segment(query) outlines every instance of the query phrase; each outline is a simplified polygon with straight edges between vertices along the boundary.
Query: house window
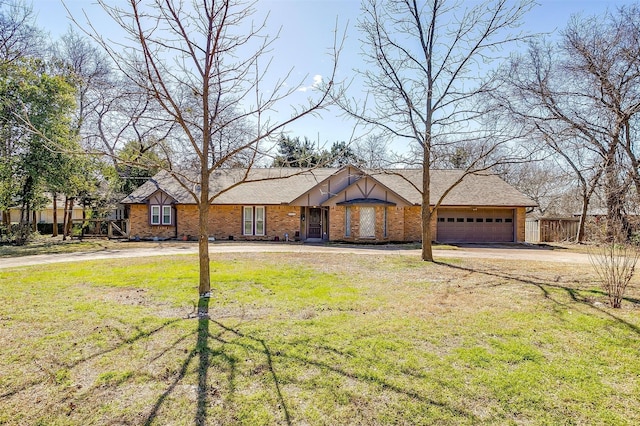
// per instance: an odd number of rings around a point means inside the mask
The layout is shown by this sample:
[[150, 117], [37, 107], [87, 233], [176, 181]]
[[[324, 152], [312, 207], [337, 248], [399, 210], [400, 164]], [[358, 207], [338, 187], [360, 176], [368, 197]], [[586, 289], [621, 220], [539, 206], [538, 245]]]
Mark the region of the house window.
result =
[[257, 235], [261, 236], [265, 235], [265, 208], [261, 206], [262, 207], [255, 207], [255, 235]]
[[360, 238], [375, 238], [375, 207], [360, 207]]
[[244, 206], [243, 209], [243, 234], [248, 236], [252, 235], [259, 236], [265, 236], [265, 206]]
[[160, 220], [160, 206], [158, 205], [155, 205], [151, 206], [151, 225], [160, 225], [161, 221]]
[[172, 225], [172, 205], [150, 205], [150, 221], [151, 225]]
[[171, 206], [165, 205], [166, 206], [162, 206], [162, 224], [165, 225], [170, 225], [172, 222], [171, 217], [172, 219], [172, 210]]
[[243, 216], [243, 235], [252, 235], [253, 233], [253, 207], [244, 207], [243, 210], [244, 211]]
[[345, 210], [345, 234], [346, 238], [351, 236], [351, 207], [346, 205]]
[[383, 234], [384, 238], [388, 237], [387, 220], [387, 207], [385, 206], [383, 210]]

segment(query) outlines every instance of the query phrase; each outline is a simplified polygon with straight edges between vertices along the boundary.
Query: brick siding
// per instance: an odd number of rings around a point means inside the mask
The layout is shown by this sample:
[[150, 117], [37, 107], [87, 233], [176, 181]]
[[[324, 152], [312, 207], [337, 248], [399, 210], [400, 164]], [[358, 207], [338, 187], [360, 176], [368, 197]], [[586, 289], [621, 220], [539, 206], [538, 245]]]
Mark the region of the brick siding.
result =
[[[290, 240], [294, 240], [295, 232], [300, 230], [300, 224], [299, 207], [281, 206], [265, 206], [265, 236], [243, 235], [242, 222], [243, 206], [235, 205], [215, 205], [210, 207], [208, 228], [210, 236], [218, 240], [227, 240], [231, 237], [235, 240], [273, 240], [277, 238], [284, 241], [287, 233]], [[198, 233], [198, 208], [194, 205], [178, 205], [178, 238], [196, 237]]]
[[412, 206], [404, 208], [404, 241], [421, 241], [422, 239], [421, 206]]
[[[145, 204], [131, 204], [129, 212], [129, 216], [131, 229], [130, 238], [152, 239], [153, 238], [168, 239], [176, 237], [176, 230], [175, 226], [157, 225], [150, 225], [149, 214], [149, 207]], [[174, 221], [176, 220], [174, 216]]]
[[404, 208], [395, 206], [389, 206], [387, 209], [387, 226], [388, 238], [390, 241], [399, 242], [405, 241], [405, 221]]
[[[345, 236], [345, 206], [336, 206], [329, 209], [329, 240], [334, 241], [359, 242], [404, 242], [421, 241], [421, 216], [420, 218], [421, 207], [417, 206], [405, 207], [387, 206], [387, 234], [385, 238], [384, 233], [384, 206], [375, 206], [376, 222], [375, 239], [367, 238], [362, 239], [359, 237], [360, 217], [360, 211], [359, 206], [351, 206], [351, 231], [350, 236]], [[435, 236], [436, 222], [435, 217], [431, 224]]]
[[343, 241], [345, 238], [345, 216], [346, 206], [333, 206], [329, 208], [329, 224], [328, 237], [330, 241]]
[[[385, 237], [383, 228], [384, 206], [375, 206], [376, 222], [375, 239], [368, 238], [364, 239], [359, 238], [359, 229], [360, 215], [358, 206], [351, 206], [351, 234], [348, 238], [345, 234], [345, 206], [332, 206], [329, 210], [329, 240], [334, 241], [361, 242], [421, 242], [421, 206], [401, 207], [387, 205], [387, 236]], [[242, 236], [242, 206], [237, 205], [225, 206], [218, 205], [210, 207], [209, 224], [209, 234], [219, 240], [228, 240], [230, 236], [235, 240], [279, 240], [284, 241], [287, 233], [290, 240], [294, 240], [296, 232], [300, 232], [300, 207], [288, 206], [265, 206], [266, 219], [264, 236]], [[131, 228], [131, 237], [138, 237], [144, 239], [155, 238], [198, 238], [198, 208], [194, 205], [177, 205], [175, 209], [175, 219], [177, 223], [177, 229], [173, 226], [158, 226], [149, 224], [148, 208], [147, 204], [131, 204], [129, 213]], [[516, 227], [516, 242], [525, 241], [525, 222], [526, 212], [524, 207], [516, 209], [515, 223]], [[433, 239], [437, 241], [437, 214], [432, 217], [431, 226]]]
[[516, 242], [525, 242], [525, 237], [526, 215], [526, 208], [520, 207], [515, 209], [515, 213], [516, 217], [515, 219], [516, 229]]

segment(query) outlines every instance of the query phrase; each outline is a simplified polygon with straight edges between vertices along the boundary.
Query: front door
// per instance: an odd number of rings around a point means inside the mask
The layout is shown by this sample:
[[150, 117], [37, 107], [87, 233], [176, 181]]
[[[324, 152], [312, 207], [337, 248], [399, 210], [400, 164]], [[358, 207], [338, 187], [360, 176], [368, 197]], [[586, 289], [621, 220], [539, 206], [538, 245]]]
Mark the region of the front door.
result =
[[322, 210], [319, 208], [310, 208], [308, 218], [308, 233], [307, 238], [322, 238]]

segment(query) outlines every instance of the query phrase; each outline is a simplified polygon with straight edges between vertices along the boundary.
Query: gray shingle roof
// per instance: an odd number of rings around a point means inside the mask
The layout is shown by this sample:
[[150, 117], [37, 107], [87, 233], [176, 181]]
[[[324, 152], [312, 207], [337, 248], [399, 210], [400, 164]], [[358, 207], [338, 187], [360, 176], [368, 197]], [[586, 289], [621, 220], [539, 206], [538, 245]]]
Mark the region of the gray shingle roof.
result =
[[[532, 207], [538, 205], [532, 200], [523, 194], [496, 175], [485, 173], [468, 175], [454, 188], [447, 195], [442, 204], [448, 206], [521, 206]], [[399, 169], [380, 172], [370, 172], [371, 176], [407, 200], [415, 204], [421, 204], [421, 194], [416, 188], [422, 188], [422, 169]], [[435, 204], [445, 191], [463, 175], [463, 170], [431, 170], [431, 186], [430, 203]]]
[[[250, 170], [244, 183], [246, 169], [220, 169], [213, 173], [210, 180], [210, 195], [219, 194], [214, 200], [213, 204], [278, 204], [289, 203], [302, 194], [310, 190], [319, 183], [338, 171], [334, 168], [321, 168], [305, 171], [294, 168], [255, 168]], [[159, 189], [163, 190], [180, 204], [195, 204], [193, 197], [181, 184], [166, 171], [161, 171], [123, 200], [125, 204], [145, 203], [147, 198]], [[194, 179], [185, 178], [181, 180], [186, 183], [187, 187], [199, 189]], [[225, 191], [223, 190], [238, 185]]]
[[[211, 194], [220, 194], [214, 199], [213, 204], [287, 204], [309, 191], [318, 184], [341, 170], [334, 168], [323, 168], [304, 171], [300, 169], [290, 168], [255, 168], [248, 172], [246, 182], [242, 182], [247, 170], [239, 169], [221, 169], [212, 174], [210, 182]], [[467, 175], [446, 197], [442, 205], [453, 206], [535, 206], [536, 203], [495, 175], [487, 174]], [[422, 179], [422, 171], [418, 169], [399, 169], [383, 171], [364, 171], [406, 200], [418, 206], [421, 202], [420, 190]], [[159, 173], [121, 201], [126, 204], [145, 203], [147, 198], [160, 188], [181, 204], [195, 204], [194, 200], [187, 190], [168, 173], [164, 171]], [[458, 170], [432, 170], [431, 181], [431, 203], [434, 204], [438, 199], [463, 173]], [[194, 180], [183, 179], [187, 187], [199, 190]]]

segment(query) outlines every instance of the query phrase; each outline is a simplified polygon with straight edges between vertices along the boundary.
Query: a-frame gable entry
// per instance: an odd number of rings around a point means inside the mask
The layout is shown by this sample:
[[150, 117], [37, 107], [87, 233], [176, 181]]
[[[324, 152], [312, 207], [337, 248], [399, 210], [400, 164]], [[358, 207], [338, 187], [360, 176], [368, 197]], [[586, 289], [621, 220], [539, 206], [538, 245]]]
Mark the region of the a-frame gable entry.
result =
[[360, 179], [352, 183], [329, 199], [321, 204], [324, 206], [349, 205], [393, 205], [401, 207], [411, 206], [412, 204], [370, 176], [365, 176]]
[[360, 179], [364, 176], [364, 172], [358, 168], [353, 166], [344, 166], [327, 178], [323, 180], [301, 195], [292, 201], [289, 205], [302, 206], [320, 206], [340, 192]]

